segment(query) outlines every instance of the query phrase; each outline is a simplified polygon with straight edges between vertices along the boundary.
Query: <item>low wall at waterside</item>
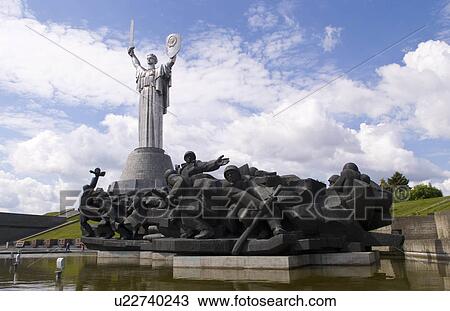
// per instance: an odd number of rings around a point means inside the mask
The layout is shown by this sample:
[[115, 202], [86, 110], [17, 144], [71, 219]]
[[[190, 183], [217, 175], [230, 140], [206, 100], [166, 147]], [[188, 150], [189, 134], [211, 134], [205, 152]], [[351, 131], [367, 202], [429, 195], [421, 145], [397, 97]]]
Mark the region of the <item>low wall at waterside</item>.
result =
[[[405, 241], [402, 250], [389, 249], [388, 251], [392, 254], [401, 252], [407, 258], [421, 259], [431, 261], [450, 260], [450, 211], [442, 211], [431, 215], [425, 216], [419, 216], [401, 217], [395, 218], [391, 226], [381, 228], [377, 231], [388, 233], [398, 233], [405, 236]], [[387, 248], [378, 248], [382, 251], [387, 251]]]

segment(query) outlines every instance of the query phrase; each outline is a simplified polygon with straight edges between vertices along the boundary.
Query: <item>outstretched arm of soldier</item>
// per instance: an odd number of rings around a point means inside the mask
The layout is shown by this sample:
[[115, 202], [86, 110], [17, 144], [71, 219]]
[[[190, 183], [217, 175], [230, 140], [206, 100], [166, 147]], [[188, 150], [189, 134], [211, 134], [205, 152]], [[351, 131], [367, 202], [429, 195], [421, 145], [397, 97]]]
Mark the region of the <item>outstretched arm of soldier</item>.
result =
[[214, 171], [220, 168], [220, 166], [225, 165], [229, 162], [229, 158], [224, 158], [223, 154], [222, 156], [215, 160], [207, 161], [209, 162], [196, 161], [196, 165], [192, 170], [192, 175], [201, 173]]
[[229, 163], [229, 158], [224, 158], [224, 155], [222, 155], [216, 160], [216, 164], [220, 166], [221, 166], [225, 165]]

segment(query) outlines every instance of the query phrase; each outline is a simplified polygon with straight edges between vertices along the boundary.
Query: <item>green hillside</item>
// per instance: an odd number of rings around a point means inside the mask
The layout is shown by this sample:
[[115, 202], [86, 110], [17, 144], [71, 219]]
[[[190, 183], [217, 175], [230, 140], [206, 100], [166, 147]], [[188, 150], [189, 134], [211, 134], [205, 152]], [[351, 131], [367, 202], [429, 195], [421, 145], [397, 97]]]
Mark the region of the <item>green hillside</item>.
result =
[[58, 211], [54, 211], [56, 212], [49, 212], [44, 214], [44, 216], [59, 216], [60, 214], [60, 212]]
[[[67, 224], [40, 234], [31, 236], [25, 239], [27, 241], [42, 239], [42, 240], [51, 239], [61, 239], [65, 238], [68, 239], [72, 239], [81, 238], [81, 231], [79, 219], [79, 215], [68, 218]], [[94, 221], [89, 221], [90, 225], [94, 225], [98, 223]]]
[[450, 196], [442, 197], [411, 201], [407, 201], [398, 203], [394, 203], [393, 208], [393, 215], [398, 217], [403, 216], [414, 216], [416, 215], [421, 216], [425, 216], [432, 213], [444, 210], [450, 209]]
[[75, 221], [77, 222], [67, 224], [67, 225], [56, 229], [51, 231], [46, 232], [36, 236], [34, 236], [28, 239], [29, 240], [34, 240], [43, 239], [41, 240], [50, 239], [63, 239], [61, 238], [73, 239], [80, 238], [81, 236], [81, 232], [80, 225], [79, 221]]
[[73, 238], [73, 239], [81, 237], [81, 232], [79, 220], [79, 215], [78, 215], [67, 218], [66, 223], [57, 227], [54, 229], [50, 229], [45, 231], [40, 234], [32, 235], [24, 239], [27, 241], [42, 239], [44, 240], [47, 239]]

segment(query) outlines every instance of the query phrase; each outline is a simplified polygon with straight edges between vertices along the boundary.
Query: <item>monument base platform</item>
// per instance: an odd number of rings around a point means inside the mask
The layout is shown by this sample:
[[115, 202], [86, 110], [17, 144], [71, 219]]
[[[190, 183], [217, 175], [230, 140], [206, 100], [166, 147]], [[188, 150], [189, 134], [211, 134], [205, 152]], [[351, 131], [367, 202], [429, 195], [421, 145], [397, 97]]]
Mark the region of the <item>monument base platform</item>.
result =
[[128, 191], [149, 188], [165, 187], [166, 183], [164, 179], [164, 172], [168, 169], [173, 169], [172, 161], [169, 155], [165, 154], [163, 149], [150, 147], [140, 147], [132, 151], [129, 155], [121, 176], [119, 181], [113, 182], [109, 187], [108, 191], [113, 191], [117, 193], [123, 193]]
[[173, 278], [182, 280], [213, 281], [252, 282], [264, 282], [289, 284], [289, 283], [301, 281], [310, 282], [312, 278], [318, 277], [320, 278], [324, 277], [328, 278], [339, 277], [364, 278], [372, 277], [378, 272], [378, 264], [360, 266], [362, 265], [354, 266], [350, 265], [342, 266], [313, 266], [313, 265], [295, 269], [240, 269], [206, 268], [181, 268], [173, 267]]
[[281, 255], [267, 256], [211, 256], [183, 255], [171, 253], [127, 251], [98, 251], [98, 259], [115, 259], [119, 261], [123, 259], [132, 260], [149, 260], [159, 262], [163, 262], [175, 268], [204, 269], [257, 269], [280, 270], [292, 269], [307, 266], [369, 266], [379, 262], [379, 252], [350, 252], [328, 253], [316, 253], [280, 256]]
[[[234, 246], [237, 240], [236, 238], [204, 239], [160, 238], [151, 241], [145, 240], [126, 240], [108, 239], [89, 237], [83, 237], [82, 242], [90, 249], [105, 251], [149, 251], [163, 253], [205, 255], [231, 255]], [[297, 234], [281, 234], [268, 239], [250, 239], [243, 244], [241, 255], [293, 255], [308, 252], [349, 252], [347, 245], [341, 237], [333, 237], [311, 238], [307, 239], [299, 237]], [[361, 251], [361, 249], [354, 249], [350, 251]]]
[[284, 270], [292, 269], [310, 265], [329, 266], [337, 265], [340, 266], [368, 266], [376, 263], [379, 259], [378, 253], [374, 252], [345, 252], [341, 253], [323, 253], [307, 254], [287, 256], [173, 256], [173, 268], [198, 268], [205, 269], [209, 268], [220, 269], [261, 269]]
[[[95, 238], [83, 238], [83, 242], [89, 247], [104, 248], [97, 253], [97, 263], [107, 265], [131, 265], [150, 266], [154, 268], [164, 267], [172, 269], [174, 279], [200, 280], [245, 281], [288, 283], [313, 276], [356, 277], [369, 277], [375, 274], [380, 261], [379, 252], [349, 252], [344, 248], [340, 250], [327, 248], [318, 249], [319, 246], [330, 245], [338, 242], [330, 240], [306, 239], [299, 240], [299, 245], [305, 247], [300, 254], [274, 255], [242, 255], [238, 256], [224, 255], [207, 255], [206, 251], [201, 254], [195, 254], [184, 251], [179, 253], [156, 251], [162, 249], [162, 245], [171, 245], [173, 249], [177, 244], [173, 242], [178, 239], [178, 245], [184, 244], [181, 249], [187, 249], [192, 242], [198, 242], [206, 248], [214, 241], [220, 245], [233, 245], [234, 239], [208, 240], [196, 240], [163, 238], [159, 239], [159, 246], [155, 247], [153, 251], [149, 251], [156, 241], [106, 240]], [[287, 237], [279, 237], [280, 242]], [[254, 239], [251, 243], [258, 243]]]

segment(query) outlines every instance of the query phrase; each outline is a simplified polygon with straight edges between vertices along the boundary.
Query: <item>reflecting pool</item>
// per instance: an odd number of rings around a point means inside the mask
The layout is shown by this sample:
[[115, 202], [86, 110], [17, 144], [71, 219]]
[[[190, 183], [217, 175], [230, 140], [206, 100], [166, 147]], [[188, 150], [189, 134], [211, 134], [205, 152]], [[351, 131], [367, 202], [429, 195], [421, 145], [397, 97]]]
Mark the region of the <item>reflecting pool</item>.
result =
[[200, 269], [173, 269], [169, 267], [156, 267], [149, 262], [145, 263], [138, 260], [107, 259], [90, 256], [68, 256], [66, 260], [62, 281], [55, 281], [55, 266], [56, 258], [23, 258], [15, 270], [9, 258], [0, 258], [0, 290], [7, 290], [195, 290], [446, 290], [450, 289], [450, 265], [446, 263], [431, 263], [420, 261], [393, 259], [382, 259], [378, 265], [353, 267], [334, 266], [320, 267], [305, 267], [289, 271], [271, 270], [260, 270]]

